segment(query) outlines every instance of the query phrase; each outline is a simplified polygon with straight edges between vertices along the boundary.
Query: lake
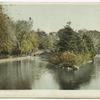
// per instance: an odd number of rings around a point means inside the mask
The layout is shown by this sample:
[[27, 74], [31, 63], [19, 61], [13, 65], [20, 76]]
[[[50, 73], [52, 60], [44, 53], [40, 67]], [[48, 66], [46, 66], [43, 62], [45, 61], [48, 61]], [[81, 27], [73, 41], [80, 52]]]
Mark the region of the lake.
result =
[[90, 63], [84, 64], [81, 66], [79, 70], [73, 71], [68, 71], [64, 69], [60, 68], [58, 68], [51, 66], [50, 65], [48, 62], [39, 57], [35, 57], [32, 59], [23, 60], [17, 61], [12, 61], [4, 63], [0, 63], [0, 89], [36, 89], [48, 89], [65, 90], [83, 90], [88, 89], [86, 90], [95, 89], [100, 89], [100, 57], [96, 57], [94, 63]]

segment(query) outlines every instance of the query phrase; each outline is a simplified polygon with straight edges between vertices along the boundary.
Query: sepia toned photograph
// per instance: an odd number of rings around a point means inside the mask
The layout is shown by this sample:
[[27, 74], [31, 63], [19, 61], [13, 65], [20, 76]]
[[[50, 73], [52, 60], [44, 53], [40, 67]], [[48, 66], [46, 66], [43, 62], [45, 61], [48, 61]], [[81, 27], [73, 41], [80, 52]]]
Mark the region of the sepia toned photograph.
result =
[[0, 90], [57, 90], [100, 90], [100, 20], [99, 22], [100, 16], [100, 3], [43, 3], [2, 3], [1, 1], [0, 6]]

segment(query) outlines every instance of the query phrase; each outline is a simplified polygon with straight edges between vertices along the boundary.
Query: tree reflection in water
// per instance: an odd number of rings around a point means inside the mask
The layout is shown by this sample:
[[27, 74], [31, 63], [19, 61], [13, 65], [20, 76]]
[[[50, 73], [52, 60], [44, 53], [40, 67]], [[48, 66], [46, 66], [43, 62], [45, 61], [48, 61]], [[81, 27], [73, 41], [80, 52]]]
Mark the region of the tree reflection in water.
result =
[[49, 67], [53, 74], [54, 72], [55, 74], [55, 78], [59, 84], [61, 90], [62, 89], [79, 89], [81, 84], [87, 83], [88, 84], [91, 79], [91, 77], [94, 72], [94, 65], [91, 63], [87, 63], [89, 64], [83, 65], [81, 66], [79, 70], [75, 71], [69, 71], [65, 69], [57, 68], [54, 67], [56, 66], [52, 66], [48, 65], [48, 69]]
[[[97, 71], [95, 71], [96, 69], [97, 64], [100, 64], [98, 63], [95, 64], [89, 63], [81, 66], [79, 70], [73, 71], [69, 71], [65, 69], [59, 68], [54, 67], [56, 66], [52, 66], [45, 61], [42, 61], [41, 58], [37, 57], [36, 57], [32, 60], [27, 60], [12, 62], [4, 63], [0, 63], [0, 89], [58, 89], [56, 90], [61, 89], [69, 90], [72, 89], [81, 89], [81, 86], [90, 84], [91, 83], [90, 79], [91, 80], [93, 75], [95, 76], [97, 75], [95, 75]], [[98, 62], [99, 62], [99, 60], [95, 61]]]
[[28, 60], [23, 60], [25, 61], [20, 61], [5, 63], [0, 64], [0, 89], [31, 89], [31, 87], [32, 81], [31, 83], [32, 79], [32, 67], [30, 65], [30, 61]]

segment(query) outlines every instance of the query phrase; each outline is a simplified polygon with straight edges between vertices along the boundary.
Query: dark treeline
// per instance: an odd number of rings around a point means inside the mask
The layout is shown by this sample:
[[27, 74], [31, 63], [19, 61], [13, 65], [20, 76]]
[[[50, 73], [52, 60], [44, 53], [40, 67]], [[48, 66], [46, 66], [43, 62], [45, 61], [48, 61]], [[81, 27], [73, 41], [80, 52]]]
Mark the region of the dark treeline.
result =
[[49, 62], [51, 62], [53, 64], [58, 64], [68, 66], [78, 65], [79, 64], [89, 60], [93, 60], [96, 53], [100, 53], [99, 51], [100, 47], [100, 32], [99, 32], [95, 30], [85, 30], [73, 31], [75, 30], [71, 28], [71, 22], [67, 22], [67, 24], [62, 29], [58, 29], [58, 32], [52, 32], [48, 34], [44, 31], [42, 31], [39, 29], [36, 31], [33, 30], [33, 21], [31, 17], [30, 17], [28, 21], [24, 20], [13, 21], [5, 12], [4, 14], [4, 10], [2, 6], [0, 6], [0, 56], [1, 58], [11, 56], [15, 56], [30, 55], [34, 54], [36, 51], [41, 50], [48, 50], [50, 51]]

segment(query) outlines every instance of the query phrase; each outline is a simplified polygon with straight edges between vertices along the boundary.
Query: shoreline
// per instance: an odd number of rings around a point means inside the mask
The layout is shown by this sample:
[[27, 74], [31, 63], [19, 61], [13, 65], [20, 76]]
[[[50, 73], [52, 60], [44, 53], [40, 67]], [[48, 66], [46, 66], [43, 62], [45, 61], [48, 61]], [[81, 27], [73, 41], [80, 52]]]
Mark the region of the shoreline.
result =
[[22, 60], [31, 59], [34, 57], [32, 56], [25, 56], [23, 57], [12, 57], [0, 59], [0, 63], [2, 63], [14, 61], [18, 61]]
[[[29, 59], [33, 60], [34, 56], [20, 56], [22, 57], [14, 57], [4, 58], [0, 59], [0, 63], [2, 63], [14, 61], [18, 61], [22, 60]], [[97, 54], [95, 57], [95, 58], [98, 57], [96, 58], [100, 57], [100, 54]], [[88, 63], [92, 61], [91, 60], [89, 61], [88, 62]], [[39, 57], [37, 56], [35, 56], [35, 57]], [[83, 62], [83, 64], [84, 64], [84, 63]]]
[[[29, 59], [33, 60], [34, 57], [39, 57], [37, 56], [33, 56], [28, 55], [24, 56], [14, 56], [16, 57], [12, 56], [6, 58], [2, 58], [0, 59], [0, 63], [10, 62], [13, 61], [17, 61]], [[40, 51], [36, 52], [34, 53], [37, 54], [41, 53], [41, 51]]]

